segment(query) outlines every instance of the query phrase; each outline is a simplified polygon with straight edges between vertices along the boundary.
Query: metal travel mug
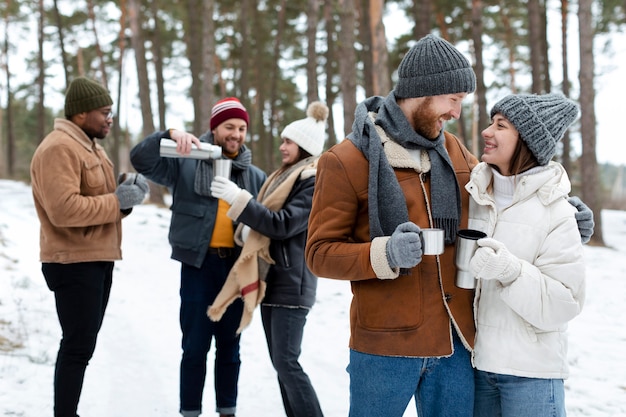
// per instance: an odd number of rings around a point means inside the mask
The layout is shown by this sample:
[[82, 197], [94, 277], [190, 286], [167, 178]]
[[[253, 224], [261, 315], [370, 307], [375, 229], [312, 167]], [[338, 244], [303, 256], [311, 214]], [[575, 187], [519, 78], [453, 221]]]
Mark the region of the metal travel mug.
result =
[[225, 178], [230, 179], [231, 171], [232, 159], [215, 159], [213, 162], [214, 176], [220, 176]]
[[487, 235], [481, 231], [469, 229], [462, 229], [457, 232], [456, 246], [455, 263], [457, 269], [456, 282], [456, 286], [465, 289], [474, 289], [476, 286], [476, 278], [470, 273], [469, 268], [470, 261], [475, 252], [478, 247], [477, 240], [487, 237]]
[[423, 255], [441, 255], [444, 251], [444, 230], [435, 228], [426, 228], [420, 230], [420, 235], [422, 242], [422, 247]]

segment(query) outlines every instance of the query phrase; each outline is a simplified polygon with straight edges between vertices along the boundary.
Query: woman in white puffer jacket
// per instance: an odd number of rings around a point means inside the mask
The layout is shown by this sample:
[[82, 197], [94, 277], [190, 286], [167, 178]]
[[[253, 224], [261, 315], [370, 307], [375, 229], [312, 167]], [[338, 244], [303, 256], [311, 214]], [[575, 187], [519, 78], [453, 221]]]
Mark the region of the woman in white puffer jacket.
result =
[[497, 416], [510, 417], [565, 416], [563, 380], [568, 377], [566, 324], [581, 312], [585, 294], [585, 269], [582, 244], [575, 217], [575, 208], [566, 200], [571, 187], [567, 174], [561, 165], [551, 160], [555, 153], [556, 144], [578, 116], [578, 106], [572, 101], [558, 94], [540, 95], [510, 95], [498, 102], [491, 111], [492, 124], [482, 132], [485, 144], [482, 162], [473, 171], [466, 188], [471, 195], [469, 228], [484, 231], [488, 237], [478, 241], [479, 247], [470, 263], [470, 270], [478, 279], [475, 301], [476, 340], [473, 355], [476, 382], [475, 417]]

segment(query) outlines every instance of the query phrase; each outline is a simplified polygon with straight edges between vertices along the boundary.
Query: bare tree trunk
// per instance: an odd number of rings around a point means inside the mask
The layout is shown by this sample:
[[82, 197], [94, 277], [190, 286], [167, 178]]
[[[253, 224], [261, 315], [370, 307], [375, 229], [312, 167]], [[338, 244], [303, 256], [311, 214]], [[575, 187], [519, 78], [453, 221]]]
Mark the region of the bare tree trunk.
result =
[[43, 54], [44, 33], [45, 19], [45, 9], [43, 0], [39, 0], [39, 14], [38, 37], [38, 66], [39, 74], [37, 78], [37, 82], [39, 93], [39, 99], [37, 105], [37, 134], [41, 141], [45, 135], [45, 105], [44, 107], [45, 93], [44, 89], [45, 81], [45, 66]]
[[432, 29], [432, 22], [431, 18], [433, 13], [433, 7], [432, 0], [414, 0], [413, 3], [413, 13], [415, 24], [413, 32], [415, 39], [420, 39], [430, 33]]
[[[6, 104], [6, 158], [4, 162], [6, 162], [6, 171], [10, 178], [15, 174], [15, 163], [16, 155], [15, 138], [13, 126], [12, 96], [11, 87], [11, 75], [8, 57], [10, 43], [9, 38], [10, 31], [9, 28], [9, 12], [12, 0], [7, 0], [7, 6], [5, 11], [4, 40], [3, 51], [5, 59], [4, 65], [7, 91]], [[40, 141], [44, 138], [42, 137], [37, 139]], [[0, 129], [4, 131], [5, 129]]]
[[529, 21], [528, 25], [529, 29], [530, 65], [531, 65], [532, 81], [531, 92], [539, 94], [545, 91], [542, 80], [543, 68], [541, 61], [541, 35], [540, 26], [541, 20], [539, 6], [539, 0], [529, 0], [527, 7], [529, 17]]
[[131, 43], [135, 53], [135, 57], [137, 72], [142, 119], [142, 136], [147, 136], [155, 131], [150, 96], [150, 85], [148, 75], [144, 37], [141, 21], [139, 0], [128, 0], [128, 10], [131, 33]]
[[130, 162], [128, 152], [123, 153], [127, 156], [122, 163], [122, 153], [121, 149], [123, 143], [126, 150], [130, 148], [130, 143], [122, 139], [122, 130], [119, 122], [120, 118], [121, 107], [122, 87], [124, 79], [124, 60], [126, 49], [126, 43], [125, 32], [127, 25], [127, 13], [126, 0], [120, 0], [120, 28], [118, 34], [118, 46], [119, 50], [118, 69], [117, 99], [113, 101], [116, 106], [115, 116], [112, 128], [112, 134], [113, 138], [110, 158], [111, 157], [114, 167], [117, 173], [129, 170]]
[[334, 86], [333, 79], [336, 74], [336, 66], [335, 64], [338, 60], [337, 53], [335, 48], [337, 35], [335, 28], [333, 5], [331, 1], [325, 1], [323, 6], [325, 23], [326, 27], [327, 45], [325, 67], [326, 79], [326, 83], [325, 87], [327, 104], [330, 110], [328, 120], [328, 140], [325, 145], [325, 149], [332, 147], [337, 141], [335, 130], [335, 122], [333, 114], [332, 107], [337, 97]]
[[[210, 113], [214, 99], [212, 82], [215, 71], [214, 59], [215, 53], [215, 40], [214, 36], [215, 28], [215, 24], [213, 19], [214, 1], [203, 1], [203, 7], [202, 44], [202, 68], [201, 72], [202, 78], [202, 93], [199, 98], [200, 114], [207, 115]], [[201, 117], [201, 131], [204, 133], [210, 129], [210, 117]]]
[[592, 12], [592, 0], [579, 0], [578, 18], [579, 26], [579, 47], [580, 71], [579, 76], [580, 92], [582, 149], [581, 166], [581, 177], [582, 195], [583, 201], [594, 211], [595, 229], [592, 242], [600, 245], [604, 245], [602, 229], [601, 206], [599, 199], [599, 176], [596, 155], [596, 127], [595, 104], [594, 71], [595, 67], [593, 49], [594, 34]]
[[355, 36], [353, 28], [355, 27], [355, 17], [354, 12], [357, 0], [337, 0], [339, 13], [340, 17], [340, 21], [344, 29], [339, 32], [339, 42], [340, 46], [339, 55], [339, 63], [341, 83], [340, 91], [341, 90], [343, 105], [344, 131], [344, 136], [351, 132], [357, 103], [356, 100], [356, 55], [354, 47]]
[[307, 25], [307, 61], [306, 65], [307, 79], [307, 104], [308, 104], [319, 99], [317, 72], [317, 62], [316, 39], [319, 8], [319, 4], [318, 0], [308, 0]]
[[187, 23], [185, 26], [185, 36], [187, 51], [191, 75], [191, 85], [190, 94], [194, 109], [193, 132], [198, 135], [203, 133], [202, 118], [207, 115], [201, 113], [201, 97], [203, 93], [202, 74], [202, 46], [203, 42], [202, 35], [202, 14], [197, 11], [201, 9], [202, 0], [187, 0]]
[[[372, 37], [370, 21], [370, 17], [369, 0], [357, 0], [353, 2], [356, 6], [354, 14], [358, 19], [358, 38], [361, 45], [361, 49], [359, 54], [355, 56], [355, 62], [362, 62], [363, 70], [363, 79], [362, 86], [365, 90], [366, 98], [374, 95], [373, 75], [372, 48]], [[342, 25], [343, 27], [339, 34], [341, 34], [349, 28]], [[347, 10], [341, 12], [341, 16], [351, 11]], [[349, 0], [340, 0], [344, 3], [349, 3]], [[340, 20], [341, 25], [344, 20]]]
[[101, 80], [104, 86], [108, 88], [108, 78], [106, 72], [106, 68], [103, 53], [99, 43], [99, 41], [96, 23], [96, 17], [95, 17], [93, 0], [87, 0], [89, 21], [91, 21], [95, 42], [95, 47], [97, 55], [99, 59], [100, 68], [101, 74]]
[[371, 36], [372, 76], [372, 80], [373, 91], [375, 95], [380, 95], [384, 96], [388, 94], [391, 89], [391, 80], [388, 68], [388, 54], [384, 23], [382, 19], [384, 6], [384, 0], [373, 0], [369, 2], [369, 19]]
[[[568, 66], [568, 48], [567, 44], [568, 36], [568, 8], [569, 4], [568, 0], [561, 0], [561, 18], [562, 28], [561, 33], [562, 55], [562, 70], [563, 80], [562, 89], [563, 93], [566, 97], [570, 97], [570, 84]], [[566, 131], [562, 140], [563, 146], [562, 163], [565, 169], [569, 173], [571, 173], [572, 165], [570, 151], [571, 153], [571, 141], [568, 128]]]
[[473, 154], [478, 156], [479, 149], [482, 149], [483, 140], [480, 131], [489, 125], [489, 116], [487, 113], [486, 90], [484, 79], [483, 48], [482, 38], [483, 28], [482, 20], [483, 8], [483, 4], [482, 0], [472, 0], [472, 37], [475, 61], [474, 66], [476, 77], [476, 90], [475, 94], [476, 98], [477, 116], [472, 118], [472, 122], [477, 125], [472, 129], [471, 146], [471, 150]]
[[158, 130], [166, 130], [165, 121], [166, 107], [164, 85], [165, 84], [163, 72], [163, 53], [162, 38], [160, 24], [160, 20], [158, 14], [159, 6], [156, 0], [151, 0], [151, 8], [152, 18], [154, 22], [151, 39], [153, 60], [156, 82], [159, 126]]
[[59, 39], [59, 44], [61, 55], [64, 73], [65, 79], [65, 84], [66, 88], [68, 87], [70, 82], [69, 67], [69, 63], [67, 60], [67, 55], [65, 51], [65, 45], [64, 38], [63, 25], [60, 13], [58, 7], [58, 0], [54, 0], [54, 12], [57, 24], [57, 28]]
[[270, 133], [269, 138], [271, 145], [264, 148], [267, 165], [266, 165], [268, 172], [274, 171], [275, 167], [275, 142], [274, 138], [278, 135], [278, 120], [276, 108], [278, 81], [280, 74], [280, 69], [278, 64], [280, 60], [280, 50], [285, 28], [286, 12], [287, 0], [281, 0], [278, 12], [276, 33], [273, 48], [274, 64], [271, 69], [269, 94], [270, 94], [269, 100], [270, 110], [269, 131]]
[[510, 78], [509, 83], [509, 87], [513, 94], [517, 93], [516, 72], [515, 69], [516, 55], [515, 53], [516, 37], [509, 18], [506, 12], [506, 5], [501, 0], [499, 10], [499, 15], [504, 29], [505, 41], [509, 55], [508, 69]]
[[552, 88], [549, 66], [549, 45], [547, 37], [547, 17], [546, 0], [542, 0], [540, 3], [541, 27], [540, 25], [541, 35], [541, 51], [542, 79], [543, 80], [544, 92], [550, 93]]

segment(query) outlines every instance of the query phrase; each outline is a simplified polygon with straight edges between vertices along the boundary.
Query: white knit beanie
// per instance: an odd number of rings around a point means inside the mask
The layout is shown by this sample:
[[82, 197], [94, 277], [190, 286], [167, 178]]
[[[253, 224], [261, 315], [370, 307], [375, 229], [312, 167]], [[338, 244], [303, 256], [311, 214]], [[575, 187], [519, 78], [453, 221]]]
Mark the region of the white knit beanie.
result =
[[322, 102], [317, 101], [311, 103], [308, 107], [306, 112], [307, 118], [292, 122], [285, 127], [281, 134], [281, 138], [288, 138], [300, 146], [300, 147], [313, 156], [317, 156], [322, 153], [324, 144], [326, 137], [326, 123], [329, 113], [329, 108]]

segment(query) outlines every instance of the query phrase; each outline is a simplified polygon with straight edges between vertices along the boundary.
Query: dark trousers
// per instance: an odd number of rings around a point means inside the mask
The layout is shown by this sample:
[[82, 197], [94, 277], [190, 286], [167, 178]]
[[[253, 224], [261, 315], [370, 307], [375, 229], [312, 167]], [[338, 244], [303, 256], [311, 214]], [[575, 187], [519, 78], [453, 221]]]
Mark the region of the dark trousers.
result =
[[309, 378], [299, 363], [304, 327], [309, 310], [304, 308], [292, 308], [267, 306], [263, 305], [261, 309], [262, 319], [270, 356], [273, 366], [276, 370], [283, 403], [287, 417], [319, 417], [323, 416], [317, 396]]
[[202, 399], [205, 382], [207, 357], [213, 337], [216, 345], [214, 372], [214, 379], [217, 411], [224, 414], [234, 414], [237, 400], [237, 389], [240, 365], [240, 336], [236, 334], [242, 316], [243, 302], [239, 299], [229, 306], [220, 321], [214, 322], [207, 317], [207, 308], [212, 303], [224, 284], [228, 273], [236, 260], [236, 256], [223, 258], [216, 254], [208, 254], [200, 269], [182, 263], [180, 297], [181, 297], [180, 322], [182, 333], [182, 346], [183, 352], [180, 370], [180, 411], [202, 411]]
[[54, 381], [54, 417], [77, 417], [77, 409], [83, 384], [86, 367], [94, 352], [98, 333], [100, 329], [108, 302], [112, 283], [113, 262], [87, 262], [70, 264], [42, 263], [42, 271], [49, 289], [54, 292], [58, 317], [62, 331], [62, 335], [55, 368]]

